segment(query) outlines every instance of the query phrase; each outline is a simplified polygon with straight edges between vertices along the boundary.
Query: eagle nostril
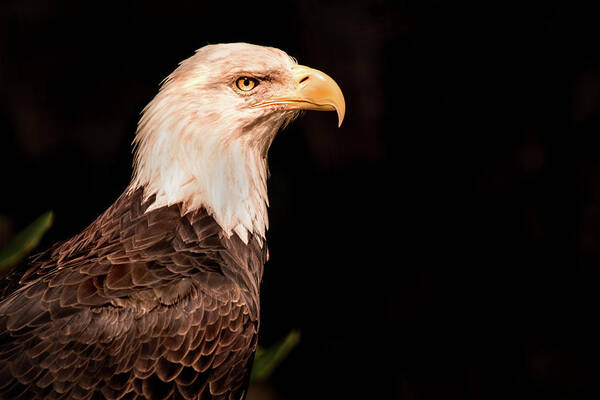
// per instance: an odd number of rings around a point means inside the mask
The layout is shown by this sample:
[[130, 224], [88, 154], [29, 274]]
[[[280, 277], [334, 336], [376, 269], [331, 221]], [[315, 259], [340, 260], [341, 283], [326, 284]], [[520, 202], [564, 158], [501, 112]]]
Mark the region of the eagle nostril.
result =
[[302, 78], [299, 82], [299, 84], [300, 84], [309, 79], [309, 76], [306, 76]]

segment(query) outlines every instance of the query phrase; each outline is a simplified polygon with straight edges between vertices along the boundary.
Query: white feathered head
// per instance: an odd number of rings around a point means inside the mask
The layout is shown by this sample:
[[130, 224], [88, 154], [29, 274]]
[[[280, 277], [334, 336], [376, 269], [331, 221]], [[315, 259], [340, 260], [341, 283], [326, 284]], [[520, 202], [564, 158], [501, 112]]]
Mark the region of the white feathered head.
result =
[[242, 43], [206, 45], [185, 61], [164, 81], [158, 94], [145, 108], [136, 133], [134, 174], [130, 190], [143, 187], [146, 197], [157, 195], [151, 209], [182, 202], [184, 213], [205, 207], [228, 235], [236, 233], [246, 242], [250, 233], [263, 238], [268, 225], [267, 208], [267, 151], [277, 131], [295, 117], [300, 110], [336, 110], [341, 125], [345, 110], [344, 98], [338, 85], [322, 72], [297, 64], [295, 60], [279, 49]]

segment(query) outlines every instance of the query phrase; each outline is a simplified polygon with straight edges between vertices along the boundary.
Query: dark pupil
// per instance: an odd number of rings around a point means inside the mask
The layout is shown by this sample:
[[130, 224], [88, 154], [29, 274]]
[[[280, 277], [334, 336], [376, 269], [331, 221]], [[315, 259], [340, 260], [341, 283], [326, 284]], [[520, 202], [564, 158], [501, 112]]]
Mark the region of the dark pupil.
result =
[[248, 78], [244, 79], [243, 85], [245, 86], [249, 86], [250, 84], [250, 82]]

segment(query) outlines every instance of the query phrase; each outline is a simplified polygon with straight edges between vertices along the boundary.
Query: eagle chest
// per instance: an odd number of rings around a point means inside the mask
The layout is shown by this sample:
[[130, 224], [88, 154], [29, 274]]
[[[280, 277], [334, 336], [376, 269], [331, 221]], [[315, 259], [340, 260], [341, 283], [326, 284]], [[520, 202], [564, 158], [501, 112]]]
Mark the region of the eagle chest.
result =
[[178, 205], [147, 212], [140, 192], [124, 196], [84, 232], [35, 259], [27, 270], [14, 271], [15, 279], [5, 280], [9, 294], [0, 305], [0, 399], [40, 399], [55, 398], [78, 399], [242, 399], [247, 387], [252, 357], [256, 348], [259, 320], [259, 287], [266, 255], [264, 244], [251, 236], [247, 243], [234, 235], [228, 237], [205, 211], [182, 216]]
[[[258, 321], [252, 317], [248, 306], [234, 293], [211, 295], [203, 292], [200, 292], [177, 305], [158, 307], [140, 318], [136, 326], [136, 336], [131, 346], [123, 347], [121, 354], [126, 356], [119, 363], [132, 362], [131, 389], [150, 398], [162, 398], [169, 393], [181, 395], [185, 398], [203, 398], [198, 396], [204, 394], [210, 398], [239, 398], [246, 385], [252, 356], [256, 348], [258, 325]], [[136, 358], [127, 360], [127, 353]]]

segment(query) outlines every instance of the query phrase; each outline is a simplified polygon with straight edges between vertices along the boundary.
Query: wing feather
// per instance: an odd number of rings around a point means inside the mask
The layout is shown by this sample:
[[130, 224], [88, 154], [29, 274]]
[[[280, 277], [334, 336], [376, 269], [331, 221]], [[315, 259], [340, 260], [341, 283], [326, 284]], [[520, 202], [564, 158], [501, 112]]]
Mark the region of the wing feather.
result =
[[267, 250], [251, 241], [248, 246], [236, 237], [227, 238], [206, 211], [182, 216], [180, 207], [176, 205], [144, 213], [152, 199], [144, 203], [140, 192], [121, 198], [87, 229], [75, 237], [33, 258], [30, 264], [17, 269], [0, 282], [0, 399], [92, 398], [121, 399], [209, 398], [214, 399], [243, 398], [258, 332], [258, 287]]

